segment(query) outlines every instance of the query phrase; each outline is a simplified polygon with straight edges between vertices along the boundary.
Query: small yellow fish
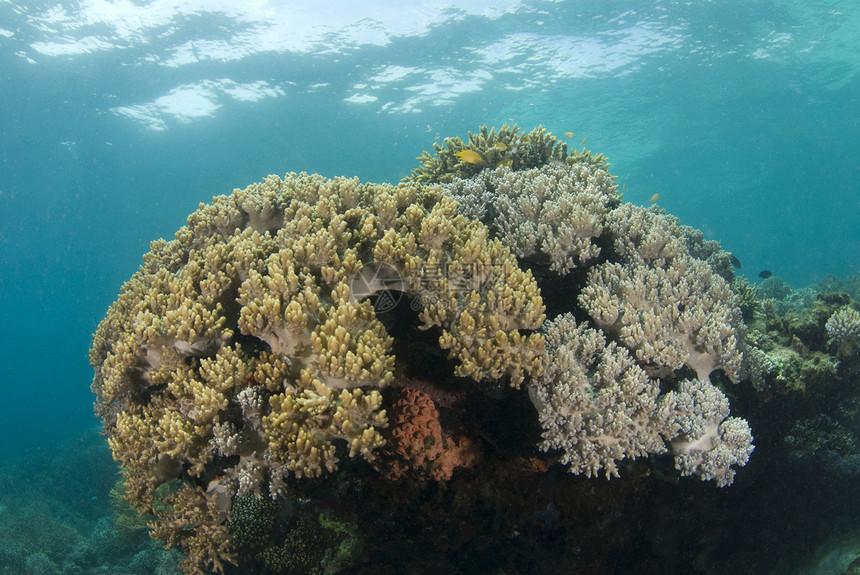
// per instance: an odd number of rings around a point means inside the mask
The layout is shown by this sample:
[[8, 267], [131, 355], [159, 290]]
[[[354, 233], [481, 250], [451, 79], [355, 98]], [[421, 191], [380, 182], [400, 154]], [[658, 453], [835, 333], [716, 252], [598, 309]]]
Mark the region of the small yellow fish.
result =
[[624, 183], [622, 187], [622, 189], [626, 191], [626, 183]]
[[497, 163], [497, 167], [501, 166], [505, 166], [509, 167], [512, 166], [513, 160], [510, 158], [506, 158]]
[[564, 132], [564, 134], [563, 135], [568, 138], [573, 138], [575, 135], [575, 133], [568, 131], [569, 132]]
[[587, 137], [586, 135], [583, 139], [582, 143], [582, 147], [583, 145], [584, 147], [587, 139]]
[[524, 144], [529, 144], [530, 142], [530, 137], [527, 135], [526, 135], [521, 139], [521, 143]]
[[496, 150], [503, 151], [507, 150], [507, 146], [505, 143], [501, 142], [497, 142], [494, 147]]
[[475, 164], [482, 164], [484, 160], [481, 155], [477, 152], [470, 150], [462, 150], [455, 153], [455, 155], [463, 161], [468, 163]]
[[660, 197], [659, 193], [655, 193], [650, 197], [649, 202], [650, 203], [652, 204], [657, 202], [658, 201]]

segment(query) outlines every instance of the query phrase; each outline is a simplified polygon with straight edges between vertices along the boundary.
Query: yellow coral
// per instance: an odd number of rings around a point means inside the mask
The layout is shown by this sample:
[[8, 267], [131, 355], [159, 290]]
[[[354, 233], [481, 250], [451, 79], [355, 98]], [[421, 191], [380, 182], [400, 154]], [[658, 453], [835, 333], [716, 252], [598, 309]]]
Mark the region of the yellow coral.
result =
[[311, 375], [306, 369], [299, 384], [303, 389], [297, 393], [289, 391], [271, 396], [270, 400], [271, 411], [263, 420], [263, 432], [272, 453], [278, 462], [283, 463], [299, 477], [318, 477], [324, 470], [332, 471], [336, 468], [337, 460], [333, 438], [345, 439], [349, 443], [351, 458], [360, 455], [369, 460], [375, 459], [373, 451], [385, 443], [377, 429], [387, 425], [385, 412], [380, 410], [382, 398], [377, 390], [366, 393], [360, 389], [336, 391]]
[[[459, 137], [445, 139], [443, 145], [435, 144], [433, 153], [424, 151], [418, 159], [421, 163], [420, 167], [413, 170], [408, 180], [423, 182], [451, 182], [457, 178], [466, 179], [488, 167], [509, 166], [516, 171], [542, 166], [551, 162], [560, 162], [568, 157], [567, 144], [555, 138], [542, 127], [536, 128], [529, 133], [521, 132], [518, 127], [505, 124], [497, 131], [482, 125], [477, 133], [469, 132], [468, 143], [464, 143]], [[577, 152], [577, 159], [590, 159], [590, 154]], [[476, 162], [460, 161], [465, 157], [481, 160]], [[601, 156], [601, 164], [606, 162]]]
[[316, 326], [311, 336], [311, 348], [319, 374], [323, 377], [327, 385], [334, 388], [354, 387], [364, 385], [383, 386], [390, 382], [395, 359], [389, 352], [392, 342], [381, 323], [375, 317], [373, 307], [368, 301], [352, 302], [342, 300], [339, 306], [333, 307], [327, 318]]
[[231, 537], [225, 524], [228, 514], [219, 507], [216, 495], [204, 492], [201, 488], [187, 485], [165, 498], [164, 505], [155, 510], [160, 519], [149, 523], [153, 538], [165, 541], [165, 547], [169, 548], [179, 544], [187, 556], [182, 562], [182, 569], [189, 575], [204, 575], [206, 566], [211, 567], [211, 572], [224, 573], [224, 562], [235, 563]]
[[[185, 493], [197, 511], [166, 516], [153, 525], [154, 532], [180, 544], [189, 555], [188, 572], [221, 559], [220, 544], [205, 543], [206, 533], [220, 534], [224, 515], [204, 511], [210, 503], [193, 494], [203, 487], [226, 498], [234, 492], [282, 494], [288, 476], [314, 476], [337, 469], [337, 443], [346, 442], [350, 456], [372, 461], [384, 442], [379, 430], [388, 424], [379, 390], [391, 381], [395, 363], [391, 340], [369, 297], [385, 290], [402, 290], [423, 306], [421, 328], [440, 327], [439, 344], [458, 362], [457, 373], [477, 380], [508, 378], [513, 386], [542, 369], [543, 339], [536, 331], [545, 315], [534, 277], [519, 268], [513, 255], [480, 224], [458, 214], [458, 205], [435, 186], [363, 184], [354, 179], [289, 174], [283, 178], [273, 176], [199, 208], [171, 242], [154, 242], [141, 270], [129, 281], [95, 334], [91, 360], [97, 371], [92, 385], [115, 458], [125, 464], [129, 497], [139, 508], [151, 510], [157, 487], [176, 477], [196, 487]], [[183, 522], [188, 535], [177, 536], [175, 527]], [[203, 478], [217, 477], [204, 487]]]

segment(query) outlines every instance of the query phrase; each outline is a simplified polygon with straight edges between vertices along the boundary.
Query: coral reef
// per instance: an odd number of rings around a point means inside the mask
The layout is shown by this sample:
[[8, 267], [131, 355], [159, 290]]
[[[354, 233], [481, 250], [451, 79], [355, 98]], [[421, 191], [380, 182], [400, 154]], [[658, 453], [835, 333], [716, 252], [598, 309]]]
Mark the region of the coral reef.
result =
[[781, 278], [777, 276], [773, 276], [763, 280], [756, 288], [756, 296], [760, 299], [770, 299], [781, 300], [790, 295], [792, 291], [789, 285]]
[[[614, 344], [606, 353], [613, 356], [616, 343], [634, 357], [612, 360], [618, 367], [614, 377], [626, 372], [635, 382], [625, 389], [602, 389], [600, 381], [568, 381], [570, 366], [537, 378], [531, 393], [545, 429], [544, 449], [562, 449], [571, 471], [593, 474], [603, 467], [608, 475], [617, 475], [615, 460], [664, 451], [662, 424], [655, 416], [655, 405], [639, 405], [650, 396], [652, 404], [661, 389], [644, 370], [638, 376], [628, 369], [635, 361], [665, 377], [682, 368], [692, 368], [700, 380], [706, 380], [714, 370], [722, 370], [730, 380], [737, 382], [743, 361], [735, 328], [741, 323], [729, 283], [734, 278], [729, 256], [715, 243], [655, 208], [645, 209], [629, 204], [620, 205], [615, 183], [603, 165], [568, 160], [518, 172], [503, 166], [447, 185], [447, 193], [459, 201], [461, 212], [486, 223], [491, 231], [527, 263], [563, 277], [577, 267], [588, 274], [577, 301], [589, 318]], [[586, 389], [607, 406], [593, 406], [575, 391]], [[574, 324], [566, 322], [565, 341], [584, 336]], [[590, 350], [579, 361], [586, 366], [600, 363]], [[550, 350], [548, 365], [558, 364], [557, 351]], [[599, 420], [613, 427], [604, 429], [594, 422]], [[565, 350], [565, 357], [577, 356], [575, 350]], [[600, 446], [589, 441], [589, 435], [600, 439]], [[591, 368], [582, 366], [580, 377]], [[736, 461], [745, 462], [747, 457], [740, 455]], [[604, 342], [591, 347], [605, 348]]]
[[[468, 143], [464, 143], [459, 137], [446, 138], [441, 146], [435, 142], [433, 154], [425, 150], [418, 159], [422, 165], [418, 168], [414, 169], [409, 179], [421, 182], [449, 182], [455, 179], [466, 179], [487, 168], [502, 166], [508, 166], [515, 170], [526, 169], [543, 165], [552, 160], [561, 161], [567, 157], [567, 145], [553, 137], [540, 126], [528, 134], [520, 131], [515, 124], [512, 128], [506, 124], [496, 133], [495, 129], [482, 126], [477, 134], [469, 132]], [[472, 161], [461, 158], [463, 151], [473, 152]]]
[[860, 397], [856, 397], [841, 401], [835, 408], [820, 412], [810, 417], [797, 420], [786, 433], [784, 442], [788, 452], [789, 460], [814, 469], [820, 472], [825, 471], [839, 478], [857, 477], [860, 473], [860, 422], [856, 416], [860, 407]]
[[666, 405], [671, 407], [669, 411], [673, 431], [677, 430], [678, 434], [671, 442], [676, 467], [683, 476], [696, 475], [703, 480], [714, 480], [720, 488], [732, 484], [735, 476], [734, 466], [742, 467], [746, 464], [753, 450], [750, 427], [744, 419], [729, 416], [729, 401], [719, 389], [707, 382], [698, 379], [681, 381], [677, 390], [667, 393], [663, 400]]
[[[655, 401], [663, 386], [667, 389], [685, 378], [683, 370], [693, 370], [700, 381], [709, 381], [712, 372], [719, 370], [732, 383], [739, 380], [742, 364], [742, 317], [729, 283], [734, 279], [729, 254], [657, 208], [648, 209], [620, 203], [616, 184], [604, 165], [568, 157], [565, 162], [550, 162], [538, 168], [517, 171], [505, 166], [484, 170], [467, 180], [456, 180], [446, 186], [446, 193], [458, 200], [461, 213], [481, 221], [533, 271], [542, 288], [568, 280], [567, 291], [579, 294], [576, 302], [566, 300], [552, 306], [562, 313], [571, 311], [589, 320], [592, 326], [583, 349], [549, 346], [546, 373], [533, 378], [530, 393], [544, 428], [543, 450], [563, 450], [562, 460], [575, 473], [618, 475], [616, 461], [665, 451], [664, 442], [675, 437], [665, 428], [672, 425], [658, 414]], [[570, 317], [548, 328], [547, 337], [565, 342], [587, 337]], [[750, 450], [750, 431], [738, 428], [735, 465], [745, 465]], [[727, 486], [734, 476], [728, 469], [709, 474], [697, 463], [694, 474]], [[623, 386], [610, 383], [614, 377], [626, 382]], [[574, 356], [581, 365], [571, 367]]]
[[578, 325], [572, 315], [566, 313], [544, 326], [550, 361], [546, 370], [529, 390], [544, 431], [541, 448], [545, 450], [555, 449], [563, 451], [560, 461], [568, 466], [570, 472], [591, 477], [603, 469], [607, 477], [618, 476], [616, 461], [625, 458], [632, 459], [652, 453], [665, 452], [663, 435], [668, 431], [666, 417], [658, 410], [657, 399], [659, 387], [631, 357], [625, 348], [612, 342], [608, 344], [603, 334], [585, 324]]
[[737, 302], [737, 306], [741, 311], [742, 317], [745, 323], [749, 323], [753, 321], [756, 313], [761, 309], [761, 303], [757, 300], [754, 286], [744, 277], [737, 277], [731, 283], [731, 288], [735, 295]]
[[596, 324], [622, 342], [639, 360], [655, 366], [663, 366], [676, 370], [686, 366], [694, 369], [700, 379], [707, 379], [712, 371], [721, 368], [731, 380], [736, 381], [742, 363], [734, 328], [738, 321], [730, 286], [705, 263], [690, 256], [686, 251], [675, 222], [656, 211], [625, 204], [610, 213], [608, 223], [618, 260], [603, 262], [589, 271], [589, 281], [578, 300]]
[[[597, 325], [632, 351], [640, 361], [677, 370], [686, 365], [696, 370], [700, 378], [707, 378], [711, 371], [721, 368], [735, 382], [742, 362], [734, 326], [740, 323], [728, 281], [724, 277], [728, 254], [718, 249], [716, 242], [706, 242], [656, 208], [646, 209], [630, 204], [619, 205], [616, 184], [604, 167], [584, 162], [570, 162], [516, 172], [504, 167], [485, 171], [468, 180], [448, 184], [446, 192], [459, 201], [461, 213], [482, 220], [501, 241], [531, 266], [547, 267], [550, 274], [565, 275], [577, 268], [589, 273], [578, 302]], [[693, 244], [712, 264], [691, 256], [686, 245]]]
[[769, 381], [772, 380], [772, 375], [776, 369], [776, 365], [772, 359], [761, 349], [761, 333], [756, 330], [746, 335], [746, 340], [743, 347], [743, 360], [741, 374], [742, 379], [749, 381], [754, 389], [760, 393], [766, 393], [770, 385]]
[[[728, 399], [718, 386], [740, 379], [743, 323], [731, 288], [729, 255], [661, 211], [622, 204], [604, 156], [568, 148], [540, 127], [527, 135], [506, 126], [497, 132], [484, 127], [465, 144], [456, 137], [423, 156], [411, 180], [396, 186], [306, 174], [275, 176], [199, 207], [172, 241], [156, 241], [97, 329], [89, 358], [95, 370], [92, 388], [114, 458], [124, 467], [124, 494], [139, 512], [153, 515], [151, 535], [185, 552], [184, 573], [230, 572], [230, 563], [260, 566], [272, 573], [331, 572], [354, 561], [360, 544], [355, 525], [325, 506], [303, 507], [319, 482], [402, 485], [405, 490], [444, 485], [506, 465], [522, 465], [525, 474], [547, 471], [558, 460], [573, 474], [618, 476], [620, 461], [672, 451], [680, 473], [728, 486], [753, 449], [747, 422], [729, 416]], [[529, 446], [507, 434], [525, 424]]]
[[[600, 214], [601, 235], [592, 242], [603, 247], [601, 257], [581, 272], [585, 279], [578, 291], [578, 311], [593, 327], [565, 315], [557, 317], [547, 329], [549, 364], [544, 374], [534, 378], [530, 392], [544, 428], [543, 450], [561, 449], [564, 453], [561, 460], [575, 473], [618, 475], [617, 461], [666, 451], [665, 442], [670, 440], [679, 470], [726, 487], [733, 481], [732, 465], [744, 466], [752, 450], [750, 429], [743, 420], [728, 420], [722, 428], [718, 427], [728, 414], [708, 403], [709, 426], [682, 424], [684, 417], [696, 419], [689, 409], [703, 410], [701, 402], [693, 401], [685, 370], [694, 371], [699, 388], [708, 387], [710, 396], [724, 397], [710, 382], [711, 373], [718, 370], [730, 381], [738, 381], [743, 363], [737, 328], [743, 324], [728, 282], [707, 263], [690, 255], [687, 246], [691, 234], [685, 235], [677, 220], [657, 210], [624, 204]], [[716, 249], [710, 245], [709, 255], [714, 256]]]
[[590, 282], [580, 295], [580, 301], [598, 326], [616, 338], [635, 354], [636, 358], [648, 364], [676, 370], [686, 366], [695, 370], [699, 378], [706, 379], [714, 369], [723, 369], [731, 380], [736, 380], [741, 360], [732, 323], [732, 308], [725, 304], [730, 301], [728, 285], [721, 281], [711, 281], [716, 278], [705, 265], [690, 258], [666, 267], [648, 267], [639, 265], [603, 264], [589, 273]]
[[689, 226], [681, 225], [678, 219], [667, 214], [662, 214], [667, 218], [676, 222], [684, 238], [689, 256], [704, 261], [719, 275], [727, 282], [731, 284], [735, 279], [735, 272], [731, 254], [722, 249], [718, 241], [706, 240], [702, 231]]
[[226, 524], [233, 538], [236, 548], [242, 550], [239, 556], [244, 566], [261, 569], [270, 575], [287, 575], [335, 573], [353, 564], [358, 557], [362, 543], [354, 520], [340, 520], [328, 511], [318, 512], [311, 503], [301, 504], [289, 498], [280, 498], [276, 501], [266, 498], [244, 496], [234, 498], [230, 521]]
[[114, 521], [117, 531], [125, 534], [132, 535], [137, 531], [147, 529], [147, 523], [156, 517], [138, 513], [137, 509], [130, 503], [126, 497], [124, 480], [120, 479], [114, 486], [109, 493], [109, 497], [114, 513]]
[[848, 294], [835, 292], [814, 292], [814, 298], [807, 297], [808, 290], [800, 290], [804, 294], [799, 301], [795, 292], [786, 294], [784, 300], [765, 300], [749, 323], [743, 370], [758, 391], [764, 394], [788, 395], [795, 394], [825, 396], [844, 388], [849, 380], [860, 370], [860, 345], [854, 330], [857, 304]]

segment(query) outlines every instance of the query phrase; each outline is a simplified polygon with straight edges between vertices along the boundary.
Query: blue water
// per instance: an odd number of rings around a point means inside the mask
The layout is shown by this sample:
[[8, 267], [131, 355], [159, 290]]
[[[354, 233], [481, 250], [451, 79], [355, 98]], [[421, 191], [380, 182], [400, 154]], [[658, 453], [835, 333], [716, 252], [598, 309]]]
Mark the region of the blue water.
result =
[[198, 204], [274, 173], [305, 171], [395, 183], [417, 165], [414, 158], [438, 140], [489, 125], [515, 122], [528, 130], [541, 123], [555, 134], [576, 132], [571, 141], [607, 155], [629, 201], [642, 204], [659, 192], [659, 205], [739, 257], [750, 279], [766, 268], [798, 288], [828, 275], [849, 276], [860, 271], [860, 9], [856, 1], [722, 2], [447, 2], [379, 2], [364, 10], [348, 2], [270, 2], [253, 9], [208, 9], [202, 0], [181, 3], [71, 2], [0, 2], [0, 373], [0, 452], [16, 454], [87, 434], [99, 425], [92, 413], [87, 352], [93, 330], [153, 239], [172, 236]]

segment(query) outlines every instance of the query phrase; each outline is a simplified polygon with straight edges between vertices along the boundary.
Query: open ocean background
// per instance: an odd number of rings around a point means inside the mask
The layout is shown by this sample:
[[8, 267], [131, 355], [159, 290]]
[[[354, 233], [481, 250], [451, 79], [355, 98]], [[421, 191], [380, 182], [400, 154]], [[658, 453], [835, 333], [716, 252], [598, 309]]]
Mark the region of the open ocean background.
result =
[[[845, 278], [860, 271], [860, 10], [857, 0], [564, 2], [520, 1], [237, 2], [196, 0], [27, 2], [0, 0], [0, 449], [8, 486], [16, 461], [32, 456], [59, 457], [97, 431], [89, 387], [93, 374], [86, 358], [92, 332], [155, 238], [170, 238], [199, 203], [275, 174], [304, 171], [358, 177], [363, 181], [397, 182], [417, 166], [416, 156], [437, 141], [488, 125], [516, 124], [527, 130], [541, 124], [558, 136], [575, 131], [568, 143], [606, 154], [628, 201], [645, 205], [657, 193], [660, 206], [737, 256], [751, 282], [766, 268], [797, 289], [832, 275]], [[105, 495], [98, 483], [81, 496], [83, 507]]]

